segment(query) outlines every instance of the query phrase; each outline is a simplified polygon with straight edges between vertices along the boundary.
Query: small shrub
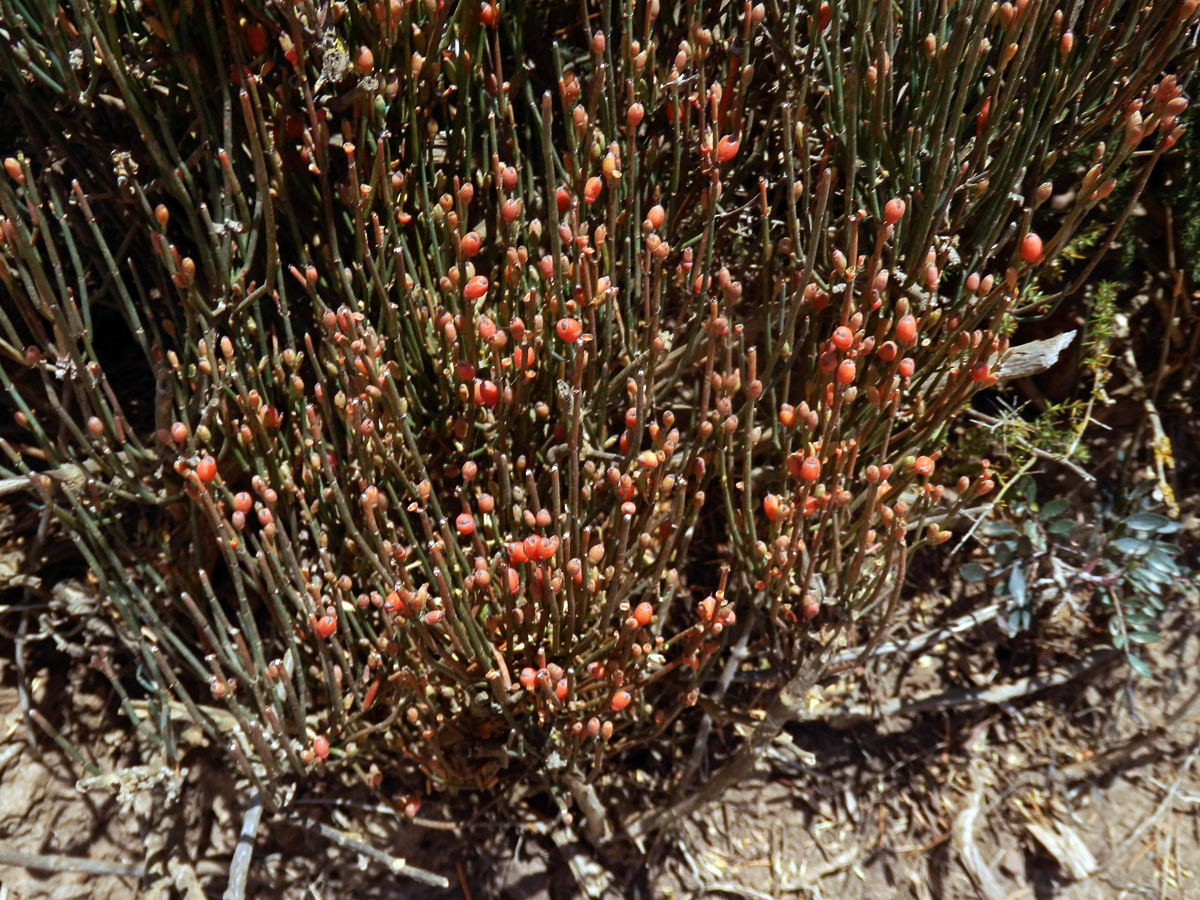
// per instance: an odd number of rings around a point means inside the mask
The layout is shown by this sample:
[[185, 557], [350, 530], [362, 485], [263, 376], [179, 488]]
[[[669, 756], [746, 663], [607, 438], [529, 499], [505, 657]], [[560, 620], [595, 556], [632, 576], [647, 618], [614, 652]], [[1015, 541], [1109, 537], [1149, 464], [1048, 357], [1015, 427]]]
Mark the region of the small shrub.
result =
[[[333, 3], [84, 3], [7, 15], [3, 82], [13, 127], [0, 189], [0, 353], [17, 435], [0, 443], [8, 468], [73, 539], [128, 651], [99, 661], [122, 693], [144, 690], [150, 714], [125, 709], [170, 759], [179, 756], [176, 704], [263, 789], [319, 766], [356, 770], [373, 785], [385, 774], [420, 772], [431, 788], [499, 788], [538, 770], [554, 781], [596, 774], [615, 752], [661, 737], [683, 720], [722, 664], [735, 629], [785, 678], [854, 625], [871, 634], [895, 614], [906, 561], [918, 546], [947, 539], [943, 521], [995, 487], [986, 465], [942, 460], [945, 432], [976, 391], [995, 382], [1014, 317], [1031, 310], [1023, 293], [1095, 211], [1118, 218], [1107, 199], [1118, 172], [1146, 173], [1181, 135], [1182, 89], [1173, 75], [1198, 3], [1084, 1], [1067, 14], [1047, 3], [859, 4], [607, 4], [587, 20], [556, 4]], [[1043, 210], [1051, 176], [1076, 188], [1066, 212]]]

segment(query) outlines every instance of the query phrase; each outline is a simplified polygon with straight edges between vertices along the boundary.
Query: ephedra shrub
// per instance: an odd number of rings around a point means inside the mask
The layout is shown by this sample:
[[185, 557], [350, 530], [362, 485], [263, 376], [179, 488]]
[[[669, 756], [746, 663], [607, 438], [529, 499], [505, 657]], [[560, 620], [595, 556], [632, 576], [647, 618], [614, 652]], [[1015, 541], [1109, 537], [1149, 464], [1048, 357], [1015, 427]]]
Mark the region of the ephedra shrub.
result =
[[[0, 351], [10, 414], [2, 471], [74, 541], [119, 643], [96, 655], [146, 742], [177, 758], [182, 727], [199, 728], [265, 793], [318, 767], [355, 770], [369, 783], [419, 775], [426, 790], [506, 787], [538, 770], [552, 783], [593, 778], [625, 748], [695, 728], [736, 636], [782, 684], [836, 640], [868, 641], [903, 611], [901, 579], [914, 550], [949, 537], [942, 522], [995, 487], [986, 462], [940, 459], [945, 431], [975, 392], [994, 383], [1015, 321], [1039, 310], [1023, 291], [1088, 218], [1123, 219], [1155, 162], [1178, 139], [1197, 0], [850, 3], [604, 3], [584, 17], [571, 4], [200, 2], [80, 2], [62, 6], [3, 3], [4, 175], [0, 180]], [[1126, 168], [1136, 188], [1118, 209], [1106, 198]], [[1049, 213], [1051, 186], [1071, 204]]]

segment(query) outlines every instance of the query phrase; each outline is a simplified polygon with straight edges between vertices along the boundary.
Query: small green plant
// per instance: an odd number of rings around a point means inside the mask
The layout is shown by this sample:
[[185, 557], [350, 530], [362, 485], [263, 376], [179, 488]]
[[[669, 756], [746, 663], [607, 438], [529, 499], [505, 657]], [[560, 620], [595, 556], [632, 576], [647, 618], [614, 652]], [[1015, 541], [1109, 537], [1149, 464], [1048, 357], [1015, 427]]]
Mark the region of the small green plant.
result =
[[986, 557], [963, 564], [958, 571], [966, 582], [985, 582], [997, 595], [1008, 599], [1006, 626], [1011, 635], [1031, 628], [1041, 595], [1078, 598], [1077, 613], [1091, 612], [1103, 618], [1113, 647], [1126, 652], [1130, 666], [1141, 675], [1150, 675], [1149, 667], [1135, 652], [1134, 645], [1158, 641], [1157, 621], [1174, 595], [1195, 590], [1196, 571], [1182, 558], [1182, 547], [1164, 538], [1180, 531], [1181, 524], [1157, 512], [1163, 505], [1153, 497], [1153, 482], [1143, 482], [1125, 496], [1111, 490], [1101, 491], [1084, 521], [1071, 516], [1072, 501], [1061, 497], [1038, 503], [1036, 479], [1025, 475], [1015, 486], [1002, 518], [983, 524], [979, 531], [985, 540]]

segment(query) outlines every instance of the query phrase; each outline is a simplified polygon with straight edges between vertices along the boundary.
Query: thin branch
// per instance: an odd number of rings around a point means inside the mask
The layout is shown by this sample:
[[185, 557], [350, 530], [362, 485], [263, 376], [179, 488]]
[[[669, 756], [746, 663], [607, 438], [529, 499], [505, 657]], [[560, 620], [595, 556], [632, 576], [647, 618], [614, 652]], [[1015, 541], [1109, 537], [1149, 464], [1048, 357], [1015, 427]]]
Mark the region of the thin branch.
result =
[[145, 866], [139, 863], [126, 863], [54, 854], [30, 854], [0, 849], [0, 865], [18, 867], [36, 871], [63, 872], [74, 872], [92, 875], [111, 875], [141, 879], [145, 874]]
[[450, 884], [448, 879], [435, 873], [408, 865], [405, 860], [393, 856], [350, 834], [306, 817], [288, 819], [303, 828], [317, 833], [339, 846], [359, 853], [383, 865], [393, 874], [405, 876], [424, 884], [441, 888], [448, 888]]
[[234, 851], [230, 865], [228, 885], [222, 900], [243, 900], [246, 883], [253, 854], [254, 844], [263, 813], [263, 803], [261, 795], [255, 793], [252, 797], [244, 818], [237, 845]]

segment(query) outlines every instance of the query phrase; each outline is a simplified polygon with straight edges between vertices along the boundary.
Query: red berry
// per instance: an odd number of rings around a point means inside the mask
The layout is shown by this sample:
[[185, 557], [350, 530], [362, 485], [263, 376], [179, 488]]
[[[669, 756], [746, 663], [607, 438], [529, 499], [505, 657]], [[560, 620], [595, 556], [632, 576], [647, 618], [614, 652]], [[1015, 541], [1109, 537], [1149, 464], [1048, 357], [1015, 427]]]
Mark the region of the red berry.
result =
[[821, 466], [819, 460], [815, 457], [809, 457], [805, 459], [801, 467], [801, 477], [805, 480], [810, 481], [814, 481], [819, 477]]
[[336, 631], [337, 625], [337, 620], [335, 616], [327, 614], [317, 620], [315, 628], [318, 637], [322, 639], [327, 639]]
[[514, 541], [507, 545], [508, 554], [510, 562], [517, 564], [528, 562], [528, 554], [526, 553], [524, 541]]
[[248, 513], [251, 509], [252, 505], [252, 498], [250, 494], [246, 492], [238, 492], [234, 498], [234, 506], [235, 510], [244, 514]]
[[536, 684], [537, 672], [531, 667], [524, 667], [519, 674], [519, 681], [526, 690], [532, 691]]
[[914, 470], [919, 476], [926, 477], [933, 473], [935, 465], [933, 459], [927, 456], [918, 456], [914, 463]]
[[372, 51], [367, 46], [361, 46], [356, 55], [355, 64], [360, 73], [365, 75], [371, 72], [374, 64], [374, 59]]
[[489, 2], [481, 4], [479, 16], [480, 23], [486, 27], [491, 28], [495, 28], [499, 19], [499, 11], [498, 6], [494, 3]]
[[1043, 242], [1038, 234], [1031, 232], [1024, 237], [1021, 244], [1020, 251], [1021, 258], [1027, 263], [1032, 264], [1039, 262], [1042, 258], [1043, 252]]
[[495, 383], [489, 380], [484, 380], [476, 384], [475, 389], [475, 399], [477, 404], [489, 407], [493, 407], [497, 405], [499, 401], [499, 389]]
[[971, 370], [971, 381], [978, 383], [986, 381], [990, 375], [990, 371], [989, 367], [986, 363], [980, 362]]
[[539, 552], [540, 538], [534, 534], [524, 539], [523, 544], [526, 558], [531, 561], [537, 561], [539, 558]]
[[249, 26], [246, 30], [246, 34], [247, 42], [253, 54], [257, 55], [261, 54], [266, 50], [267, 44], [267, 38], [266, 33], [263, 27], [257, 23]]
[[641, 627], [647, 626], [651, 622], [653, 615], [653, 605], [647, 601], [643, 601], [634, 609], [633, 617]]
[[877, 356], [884, 362], [890, 362], [895, 358], [898, 351], [897, 344], [893, 341], [886, 341], [878, 347]]
[[518, 347], [513, 351], [512, 360], [514, 367], [521, 369], [532, 369], [535, 364], [535, 355], [532, 347]]
[[661, 228], [665, 220], [665, 211], [662, 206], [655, 204], [647, 213], [647, 219], [656, 230]]
[[778, 495], [773, 494], [769, 494], [764, 497], [763, 504], [765, 514], [770, 521], [776, 521], [779, 511], [780, 504]]
[[791, 428], [796, 423], [796, 416], [794, 407], [789, 404], [783, 403], [780, 407], [778, 415], [779, 422], [785, 427]]
[[899, 198], [894, 198], [885, 205], [883, 213], [883, 219], [886, 224], [893, 225], [897, 223], [904, 215], [906, 208], [905, 201]]
[[481, 241], [479, 236], [476, 232], [472, 231], [465, 234], [460, 243], [460, 248], [464, 257], [469, 259], [474, 257], [479, 253], [481, 246]]
[[323, 760], [329, 756], [330, 748], [327, 737], [323, 735], [317, 735], [313, 741], [313, 752], [316, 758]]
[[582, 327], [578, 320], [571, 318], [563, 318], [558, 321], [556, 331], [560, 339], [567, 343], [572, 344], [577, 343], [581, 336], [582, 332]]
[[610, 708], [614, 711], [621, 711], [629, 705], [632, 699], [631, 695], [628, 691], [622, 690], [618, 690], [612, 696], [610, 703]]
[[485, 295], [489, 286], [489, 279], [485, 276], [479, 275], [470, 279], [467, 283], [464, 289], [464, 297], [468, 300], [475, 300]]
[[910, 344], [914, 341], [917, 335], [917, 324], [915, 318], [911, 315], [905, 315], [896, 323], [895, 330], [895, 336], [898, 342], [905, 345]]
[[183, 422], [175, 422], [171, 428], [171, 438], [178, 444], [183, 444], [187, 439], [189, 435], [189, 429]]
[[902, 359], [898, 367], [898, 374], [903, 378], [907, 378], [911, 376], [915, 370], [915, 363], [913, 359], [907, 357]]
[[725, 163], [732, 159], [737, 155], [739, 148], [739, 142], [730, 135], [725, 135], [720, 138], [717, 148], [717, 158], [719, 163]]
[[850, 359], [844, 359], [838, 366], [836, 374], [837, 381], [843, 385], [847, 385], [853, 382], [856, 375], [856, 365], [854, 361]]
[[475, 522], [472, 515], [464, 512], [457, 517], [455, 523], [456, 529], [460, 535], [465, 536], [472, 534], [475, 530]]
[[602, 190], [603, 186], [601, 179], [594, 176], [589, 178], [585, 184], [584, 193], [585, 203], [592, 204], [597, 200]]
[[206, 456], [198, 462], [195, 469], [195, 473], [202, 483], [207, 484], [213, 481], [217, 474], [217, 466], [213, 456]]
[[849, 328], [845, 326], [840, 326], [833, 331], [832, 340], [833, 346], [840, 350], [845, 350], [849, 348], [853, 342], [853, 334]]
[[506, 166], [501, 173], [501, 181], [505, 191], [511, 191], [516, 187], [518, 179], [518, 172], [513, 166]]
[[544, 562], [552, 559], [558, 549], [559, 541], [557, 536], [545, 537], [538, 540], [536, 555], [537, 559]]

